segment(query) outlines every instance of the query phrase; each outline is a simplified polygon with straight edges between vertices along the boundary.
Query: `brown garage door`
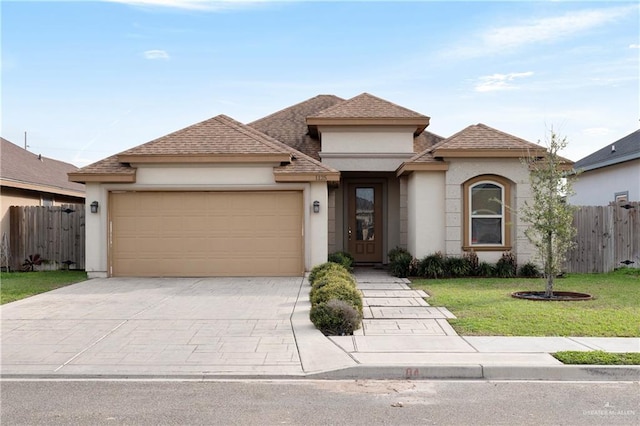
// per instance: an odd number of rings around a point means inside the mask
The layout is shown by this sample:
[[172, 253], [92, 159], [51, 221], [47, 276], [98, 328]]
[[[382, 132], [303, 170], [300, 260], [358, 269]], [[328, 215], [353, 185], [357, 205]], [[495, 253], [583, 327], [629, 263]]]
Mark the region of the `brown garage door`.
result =
[[294, 276], [303, 274], [302, 205], [302, 193], [298, 191], [267, 192], [133, 192], [111, 193], [110, 204], [111, 238], [112, 243], [110, 251], [111, 276]]

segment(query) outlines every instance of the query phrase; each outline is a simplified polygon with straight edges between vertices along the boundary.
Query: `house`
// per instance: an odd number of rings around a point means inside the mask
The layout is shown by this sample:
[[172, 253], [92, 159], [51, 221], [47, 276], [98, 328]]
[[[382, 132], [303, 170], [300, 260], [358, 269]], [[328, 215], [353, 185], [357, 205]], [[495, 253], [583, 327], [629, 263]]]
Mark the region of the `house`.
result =
[[87, 203], [96, 206], [96, 213], [86, 213], [87, 240], [86, 267], [91, 277], [117, 276], [298, 275], [325, 261], [329, 252], [347, 250], [362, 264], [385, 264], [388, 250], [403, 246], [418, 258], [439, 251], [456, 256], [472, 250], [483, 260], [496, 262], [505, 251], [512, 251], [521, 263], [530, 260], [533, 249], [524, 234], [525, 224], [511, 212], [530, 198], [529, 169], [520, 159], [529, 156], [543, 157], [546, 151], [537, 145], [482, 124], [470, 125], [447, 139], [426, 131], [430, 117], [365, 93], [347, 100], [331, 95], [320, 95], [245, 125], [222, 114], [130, 149], [69, 174], [71, 181], [86, 183]]
[[574, 168], [581, 171], [573, 185], [575, 193], [570, 199], [570, 203], [576, 205], [607, 205], [612, 202], [619, 202], [640, 201], [640, 129], [624, 137], [583, 158], [575, 163]]
[[9, 206], [45, 206], [65, 204], [84, 204], [84, 185], [80, 183], [69, 182], [67, 173], [76, 171], [77, 167], [72, 164], [52, 159], [35, 154], [0, 137], [1, 144], [0, 159], [0, 195], [1, 233], [9, 238], [10, 227]]

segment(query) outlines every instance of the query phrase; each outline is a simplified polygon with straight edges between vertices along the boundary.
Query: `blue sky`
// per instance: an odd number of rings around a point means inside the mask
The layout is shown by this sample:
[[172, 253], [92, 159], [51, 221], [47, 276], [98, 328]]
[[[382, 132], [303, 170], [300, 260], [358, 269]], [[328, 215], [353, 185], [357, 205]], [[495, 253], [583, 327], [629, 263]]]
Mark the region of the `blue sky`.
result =
[[446, 2], [424, 1], [397, 2], [197, 1], [160, 0], [74, 1], [1, 1], [2, 35], [2, 137], [22, 146], [26, 130], [30, 151], [81, 166], [222, 113], [246, 123], [319, 94], [334, 94], [347, 99], [365, 91], [432, 117], [429, 131], [447, 137], [471, 124], [480, 122], [534, 142], [545, 139], [551, 126], [570, 141], [564, 154], [574, 161], [640, 128], [639, 94], [640, 16], [638, 2], [516, 2]]

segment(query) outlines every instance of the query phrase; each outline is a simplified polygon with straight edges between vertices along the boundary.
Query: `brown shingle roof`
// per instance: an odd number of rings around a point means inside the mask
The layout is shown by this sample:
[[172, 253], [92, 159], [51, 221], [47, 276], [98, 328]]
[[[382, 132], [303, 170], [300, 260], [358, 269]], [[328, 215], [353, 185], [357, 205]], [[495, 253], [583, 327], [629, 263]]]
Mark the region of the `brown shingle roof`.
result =
[[67, 177], [67, 173], [78, 170], [77, 167], [72, 164], [37, 155], [18, 146], [3, 138], [0, 138], [1, 142], [0, 169], [0, 176], [6, 185], [11, 185], [12, 182], [17, 183], [38, 185], [48, 192], [57, 193], [61, 190], [77, 192], [78, 196], [83, 196], [85, 190], [84, 185], [76, 183], [70, 182]]
[[74, 180], [82, 181], [91, 175], [99, 176], [112, 175], [103, 181], [118, 181], [124, 176], [135, 176], [135, 168], [128, 163], [143, 162], [162, 162], [167, 156], [173, 162], [190, 161], [194, 158], [204, 158], [200, 162], [214, 162], [221, 158], [231, 157], [240, 161], [244, 156], [248, 157], [266, 155], [283, 163], [273, 170], [278, 175], [313, 174], [328, 174], [331, 181], [338, 175], [337, 171], [313, 159], [283, 143], [224, 115], [220, 115], [185, 128], [85, 167], [70, 175]]
[[532, 143], [520, 138], [490, 127], [484, 124], [481, 123], [469, 126], [444, 140], [434, 147], [434, 152], [437, 157], [448, 152], [460, 150], [465, 150], [471, 153], [476, 150], [514, 150], [520, 153], [528, 151], [539, 151], [545, 149], [539, 145]]
[[321, 147], [318, 139], [308, 134], [308, 130], [306, 122], [306, 118], [339, 103], [345, 101], [337, 96], [329, 95], [319, 95], [274, 113], [248, 124], [251, 127], [274, 138], [303, 153], [317, 160], [320, 160], [319, 153]]
[[362, 94], [323, 110], [314, 115], [309, 116], [309, 118], [424, 118], [428, 119], [428, 117], [416, 112], [372, 95], [368, 93], [362, 93]]

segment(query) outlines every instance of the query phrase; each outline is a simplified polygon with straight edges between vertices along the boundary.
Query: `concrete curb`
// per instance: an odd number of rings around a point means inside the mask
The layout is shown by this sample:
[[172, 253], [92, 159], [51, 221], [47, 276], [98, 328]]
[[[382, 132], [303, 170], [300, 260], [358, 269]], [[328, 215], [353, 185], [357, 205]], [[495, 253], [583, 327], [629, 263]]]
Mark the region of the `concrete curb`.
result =
[[545, 366], [445, 365], [431, 366], [427, 365], [415, 366], [374, 366], [358, 365], [358, 366], [320, 372], [284, 375], [280, 374], [241, 374], [237, 373], [221, 374], [217, 373], [191, 374], [176, 373], [124, 374], [4, 374], [0, 375], [1, 380], [160, 380], [178, 380], [193, 381], [222, 380], [364, 380], [480, 380], [503, 381], [565, 381], [640, 382], [640, 366], [614, 366], [580, 365]]

